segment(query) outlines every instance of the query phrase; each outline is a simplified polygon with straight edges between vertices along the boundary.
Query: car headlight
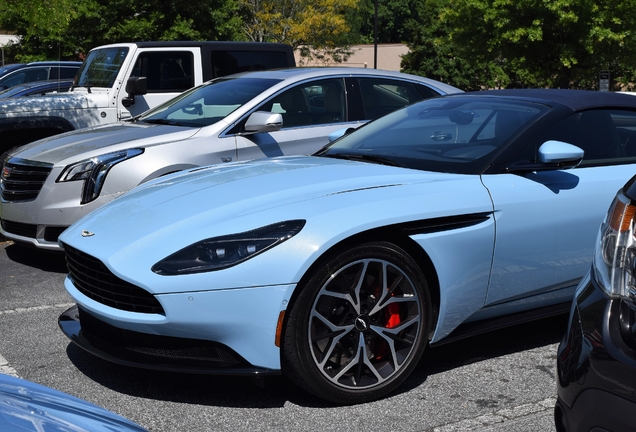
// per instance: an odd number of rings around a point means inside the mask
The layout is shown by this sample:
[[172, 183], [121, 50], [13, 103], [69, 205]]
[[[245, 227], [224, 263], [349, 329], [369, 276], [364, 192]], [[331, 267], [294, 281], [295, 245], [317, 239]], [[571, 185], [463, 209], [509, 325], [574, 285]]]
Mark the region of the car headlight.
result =
[[270, 225], [242, 233], [212, 238], [200, 241], [180, 250], [155, 264], [152, 268], [153, 272], [162, 275], [178, 275], [214, 271], [224, 269], [236, 265], [280, 244], [296, 235], [305, 225], [306, 220], [291, 220]]
[[624, 194], [618, 194], [611, 206], [606, 218], [601, 227], [595, 251], [594, 264], [593, 268], [596, 279], [600, 286], [610, 297], [625, 297], [636, 301], [636, 241], [634, 227], [634, 218], [636, 214], [636, 206]]
[[129, 149], [102, 155], [75, 163], [66, 167], [57, 180], [59, 182], [80, 181], [84, 181], [84, 185], [82, 191], [81, 204], [85, 204], [92, 201], [98, 197], [108, 172], [114, 165], [143, 153], [143, 149]]

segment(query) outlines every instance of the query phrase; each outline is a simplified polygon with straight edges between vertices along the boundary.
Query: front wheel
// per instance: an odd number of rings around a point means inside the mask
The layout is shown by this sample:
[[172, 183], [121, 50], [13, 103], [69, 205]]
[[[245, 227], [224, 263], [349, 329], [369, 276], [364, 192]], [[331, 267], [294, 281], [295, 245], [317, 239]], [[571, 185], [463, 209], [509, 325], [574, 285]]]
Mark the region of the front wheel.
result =
[[403, 382], [416, 366], [424, 350], [431, 325], [431, 302], [427, 284], [421, 272], [411, 257], [398, 247], [387, 242], [374, 242], [361, 245], [337, 254], [311, 276], [304, 286], [299, 286], [300, 293], [289, 313], [286, 325], [284, 352], [284, 372], [301, 387], [321, 398], [335, 402], [348, 404], [366, 402], [386, 395]]

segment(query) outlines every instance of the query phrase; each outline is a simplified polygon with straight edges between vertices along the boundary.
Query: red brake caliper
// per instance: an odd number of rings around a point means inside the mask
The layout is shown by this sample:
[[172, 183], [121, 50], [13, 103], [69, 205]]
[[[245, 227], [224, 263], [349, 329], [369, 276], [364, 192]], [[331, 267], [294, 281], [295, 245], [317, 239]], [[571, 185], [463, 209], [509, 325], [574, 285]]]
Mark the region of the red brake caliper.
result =
[[400, 323], [401, 321], [399, 313], [399, 305], [396, 303], [390, 303], [387, 308], [389, 317], [387, 321], [386, 328], [392, 328], [397, 327]]

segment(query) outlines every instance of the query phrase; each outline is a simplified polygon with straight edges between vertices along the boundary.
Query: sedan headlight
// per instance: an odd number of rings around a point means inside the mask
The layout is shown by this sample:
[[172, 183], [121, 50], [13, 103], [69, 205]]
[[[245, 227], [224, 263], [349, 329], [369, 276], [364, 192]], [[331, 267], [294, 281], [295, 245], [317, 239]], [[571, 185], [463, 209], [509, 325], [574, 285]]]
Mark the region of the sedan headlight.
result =
[[79, 181], [84, 181], [81, 199], [81, 204], [85, 204], [94, 200], [98, 197], [108, 172], [114, 165], [143, 153], [143, 149], [129, 149], [102, 155], [75, 163], [66, 167], [57, 180], [58, 182]]
[[224, 269], [241, 263], [295, 236], [305, 225], [306, 220], [291, 220], [270, 225], [242, 233], [206, 239], [188, 246], [160, 261], [152, 267], [152, 271], [161, 275], [178, 275], [214, 271]]
[[601, 227], [594, 257], [594, 270], [597, 282], [610, 297], [625, 297], [636, 301], [636, 241], [634, 227], [634, 218], [636, 214], [636, 206], [624, 194], [618, 194], [613, 203], [604, 222]]

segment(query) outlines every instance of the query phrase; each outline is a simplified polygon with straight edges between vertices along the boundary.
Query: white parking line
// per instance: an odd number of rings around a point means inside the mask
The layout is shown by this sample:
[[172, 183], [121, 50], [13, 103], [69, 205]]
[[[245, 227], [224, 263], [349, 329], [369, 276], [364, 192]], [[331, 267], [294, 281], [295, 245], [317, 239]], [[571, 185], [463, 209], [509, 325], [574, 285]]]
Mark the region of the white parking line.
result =
[[[65, 308], [71, 307], [75, 303], [65, 303], [63, 304], [49, 305], [24, 308], [19, 308], [1, 311], [0, 310], [0, 315], [7, 315], [26, 312]], [[20, 378], [17, 372], [0, 353], [0, 373]]]
[[11, 367], [6, 359], [1, 355], [0, 356], [0, 373], [20, 378], [18, 374], [16, 370]]
[[485, 426], [490, 426], [504, 423], [507, 421], [544, 411], [553, 410], [556, 402], [556, 398], [547, 398], [547, 399], [533, 403], [521, 405], [513, 408], [503, 409], [490, 414], [482, 415], [471, 419], [467, 419], [457, 422], [434, 428], [434, 432], [455, 432], [476, 430]]
[[38, 306], [26, 308], [19, 308], [2, 311], [0, 311], [0, 315], [6, 315], [10, 314], [27, 312], [44, 310], [53, 309], [64, 308], [68, 308], [74, 305], [74, 303], [66, 303], [62, 304]]

